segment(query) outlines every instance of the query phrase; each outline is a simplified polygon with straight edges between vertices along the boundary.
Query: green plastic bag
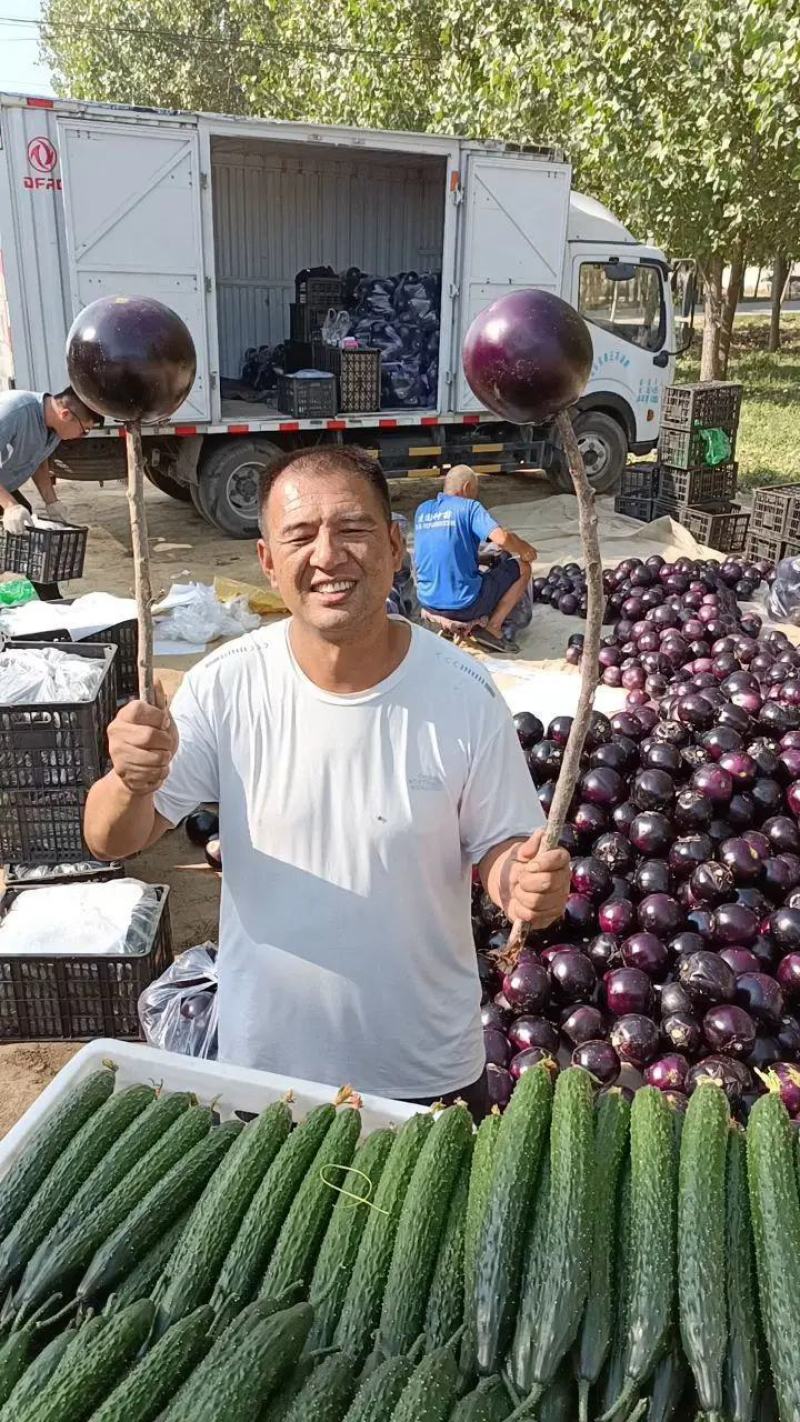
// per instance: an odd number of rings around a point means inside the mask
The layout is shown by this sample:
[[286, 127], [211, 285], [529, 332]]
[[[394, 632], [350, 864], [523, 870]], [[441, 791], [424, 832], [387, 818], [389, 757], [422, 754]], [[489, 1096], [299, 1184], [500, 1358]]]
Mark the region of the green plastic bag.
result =
[[37, 599], [38, 595], [32, 583], [25, 577], [0, 581], [0, 606], [11, 607], [22, 605], [32, 600]]
[[710, 466], [715, 467], [730, 460], [732, 451], [731, 439], [726, 432], [718, 428], [699, 428], [698, 433], [704, 447], [705, 463]]

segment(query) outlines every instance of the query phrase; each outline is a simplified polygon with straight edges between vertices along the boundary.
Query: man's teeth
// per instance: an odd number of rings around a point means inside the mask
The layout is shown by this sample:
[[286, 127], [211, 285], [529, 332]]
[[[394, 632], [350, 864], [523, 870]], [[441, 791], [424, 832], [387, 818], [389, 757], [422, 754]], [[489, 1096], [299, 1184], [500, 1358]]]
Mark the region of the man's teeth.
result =
[[350, 590], [356, 584], [351, 580], [340, 580], [340, 581], [318, 584], [315, 590], [322, 593], [336, 593]]

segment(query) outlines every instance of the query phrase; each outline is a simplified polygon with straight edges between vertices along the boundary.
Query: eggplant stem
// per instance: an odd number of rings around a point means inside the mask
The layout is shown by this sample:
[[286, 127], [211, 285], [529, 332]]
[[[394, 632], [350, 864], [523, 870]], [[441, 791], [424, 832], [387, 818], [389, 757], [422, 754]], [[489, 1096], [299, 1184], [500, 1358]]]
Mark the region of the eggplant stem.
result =
[[639, 1420], [644, 1414], [649, 1404], [649, 1399], [645, 1397], [641, 1399], [627, 1418], [627, 1422], [639, 1422]]
[[588, 1379], [581, 1377], [578, 1381], [578, 1422], [589, 1422], [589, 1407], [590, 1383]]
[[507, 1418], [507, 1422], [520, 1422], [524, 1419], [529, 1422], [534, 1418], [540, 1400], [545, 1389], [536, 1383], [529, 1393]]
[[[568, 411], [561, 411], [556, 418], [556, 425], [572, 480], [577, 502], [582, 551], [586, 569], [587, 599], [586, 629], [581, 660], [581, 684], [577, 706], [550, 809], [542, 847], [550, 850], [558, 846], [580, 773], [583, 747], [590, 724], [596, 686], [604, 601], [601, 554], [594, 492], [587, 477], [583, 459]], [[528, 926], [519, 919], [513, 923], [503, 961], [513, 966], [526, 942]]]
[[612, 1406], [598, 1418], [596, 1422], [612, 1422], [633, 1402], [637, 1392], [637, 1386], [630, 1378], [625, 1384], [622, 1391]]

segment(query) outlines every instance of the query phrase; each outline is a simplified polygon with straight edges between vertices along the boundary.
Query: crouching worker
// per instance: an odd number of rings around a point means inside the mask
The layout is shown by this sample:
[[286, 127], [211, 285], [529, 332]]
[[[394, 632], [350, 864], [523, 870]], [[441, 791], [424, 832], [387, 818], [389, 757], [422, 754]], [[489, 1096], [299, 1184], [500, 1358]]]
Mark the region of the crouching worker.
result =
[[[513, 640], [503, 638], [502, 625], [525, 594], [537, 553], [534, 547], [511, 531], [500, 526], [477, 499], [478, 478], [467, 465], [454, 466], [446, 476], [442, 494], [421, 504], [416, 514], [414, 554], [420, 607], [442, 623], [467, 624], [471, 638], [484, 648], [497, 652], [519, 651]], [[487, 541], [510, 555], [482, 569], [479, 562], [480, 544]]]

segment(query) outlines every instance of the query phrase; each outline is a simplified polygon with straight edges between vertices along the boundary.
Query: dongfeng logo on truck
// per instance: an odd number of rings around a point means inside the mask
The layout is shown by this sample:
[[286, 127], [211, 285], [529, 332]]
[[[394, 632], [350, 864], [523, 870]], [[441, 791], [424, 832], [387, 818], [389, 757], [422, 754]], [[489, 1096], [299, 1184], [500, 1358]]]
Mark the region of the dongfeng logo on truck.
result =
[[[27, 149], [28, 164], [40, 175], [51, 175], [58, 164], [58, 152], [47, 137], [39, 136], [30, 140]], [[51, 176], [36, 176], [26, 175], [23, 179], [23, 186], [30, 190], [62, 190], [62, 179]]]

